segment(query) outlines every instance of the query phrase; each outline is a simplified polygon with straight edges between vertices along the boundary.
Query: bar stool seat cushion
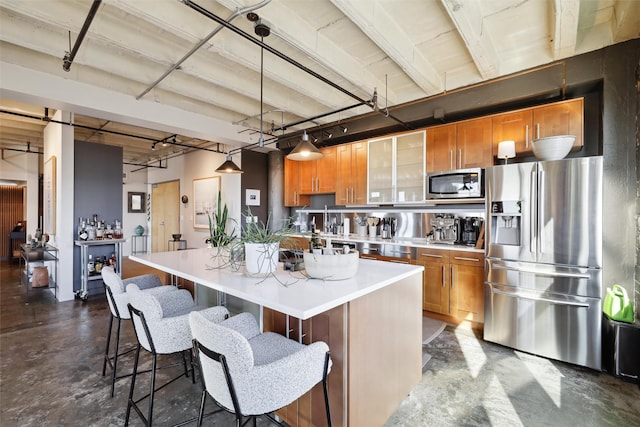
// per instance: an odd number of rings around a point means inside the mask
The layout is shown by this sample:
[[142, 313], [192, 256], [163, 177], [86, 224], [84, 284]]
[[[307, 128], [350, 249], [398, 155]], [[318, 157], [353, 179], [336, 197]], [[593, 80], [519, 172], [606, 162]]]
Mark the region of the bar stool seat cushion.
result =
[[[189, 320], [194, 338], [208, 349], [225, 356], [236, 392], [242, 415], [259, 415], [272, 412], [293, 402], [323, 380], [325, 357], [329, 350], [326, 343], [320, 342], [304, 345], [278, 334], [269, 332], [259, 334], [259, 328], [255, 319], [250, 313], [241, 313], [217, 324], [208, 320], [199, 311], [189, 314]], [[219, 404], [233, 412], [234, 407], [222, 367], [219, 363], [205, 357], [201, 356], [202, 373], [207, 391]]]
[[109, 287], [116, 305], [117, 311], [113, 307], [111, 299], [107, 298], [111, 311], [113, 315], [122, 319], [129, 319], [130, 317], [127, 306], [129, 302], [129, 296], [126, 292], [126, 286], [131, 283], [137, 284], [138, 288], [152, 294], [160, 294], [176, 290], [175, 286], [164, 286], [157, 275], [151, 274], [146, 274], [122, 280], [115, 272], [112, 266], [102, 267], [101, 273], [103, 282]]
[[[151, 294], [142, 290], [135, 284], [129, 283], [126, 292], [130, 298], [130, 304], [135, 308], [143, 312], [150, 334], [153, 338], [156, 354], [169, 354], [190, 349], [192, 345], [192, 338], [189, 325], [188, 314], [193, 311], [200, 311], [205, 318], [212, 322], [220, 322], [230, 315], [225, 307], [219, 307], [203, 308], [195, 304], [188, 290], [183, 289], [161, 294]], [[140, 345], [148, 351], [153, 352], [145, 334], [137, 334]], [[136, 330], [142, 331], [142, 325], [137, 325]], [[134, 318], [134, 322], [139, 322], [139, 318]]]

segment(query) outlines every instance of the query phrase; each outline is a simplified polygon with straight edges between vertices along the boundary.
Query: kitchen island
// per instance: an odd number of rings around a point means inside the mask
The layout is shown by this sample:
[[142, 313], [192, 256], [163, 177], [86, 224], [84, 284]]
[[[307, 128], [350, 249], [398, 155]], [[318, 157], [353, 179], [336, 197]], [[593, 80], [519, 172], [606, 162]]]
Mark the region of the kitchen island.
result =
[[[382, 425], [419, 381], [421, 377], [422, 280], [423, 266], [393, 264], [370, 260], [359, 260], [358, 272], [353, 278], [341, 281], [327, 281], [308, 279], [299, 272], [285, 272], [280, 265], [275, 275], [265, 278], [255, 278], [244, 275], [244, 269], [235, 270], [228, 265], [225, 258], [214, 249], [198, 249], [130, 256], [132, 260], [186, 279], [195, 283], [257, 304], [264, 309], [261, 323], [264, 329], [281, 333], [306, 343], [322, 340], [329, 344], [333, 365], [328, 380], [333, 426], [363, 426]], [[326, 425], [321, 387], [317, 386], [312, 391], [278, 413], [289, 425]]]

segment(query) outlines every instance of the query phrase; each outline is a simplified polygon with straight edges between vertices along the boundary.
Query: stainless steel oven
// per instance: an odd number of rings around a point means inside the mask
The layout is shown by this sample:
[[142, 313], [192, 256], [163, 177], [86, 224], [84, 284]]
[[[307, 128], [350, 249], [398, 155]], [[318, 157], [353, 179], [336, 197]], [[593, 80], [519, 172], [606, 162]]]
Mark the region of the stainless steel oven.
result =
[[428, 173], [426, 179], [427, 199], [447, 199], [470, 198], [484, 198], [484, 169], [480, 168], [469, 168], [456, 170]]

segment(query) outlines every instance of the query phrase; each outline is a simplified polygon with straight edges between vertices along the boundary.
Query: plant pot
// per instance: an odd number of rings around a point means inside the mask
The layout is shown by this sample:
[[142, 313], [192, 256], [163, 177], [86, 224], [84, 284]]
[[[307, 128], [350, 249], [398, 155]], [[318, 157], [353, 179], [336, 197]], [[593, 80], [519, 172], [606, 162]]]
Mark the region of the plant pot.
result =
[[275, 272], [279, 258], [279, 242], [269, 244], [259, 243], [244, 243], [245, 253], [245, 267], [248, 275], [258, 277], [264, 277], [274, 272]]

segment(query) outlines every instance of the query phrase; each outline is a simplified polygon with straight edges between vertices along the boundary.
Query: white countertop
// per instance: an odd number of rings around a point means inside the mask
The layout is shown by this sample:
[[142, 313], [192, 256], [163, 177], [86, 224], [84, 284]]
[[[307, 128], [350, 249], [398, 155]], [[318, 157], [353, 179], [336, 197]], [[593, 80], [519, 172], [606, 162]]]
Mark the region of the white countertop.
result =
[[360, 259], [358, 271], [353, 278], [340, 281], [325, 281], [318, 279], [309, 279], [300, 272], [285, 272], [280, 262], [275, 277], [255, 278], [245, 275], [243, 266], [237, 272], [228, 267], [219, 268], [220, 257], [216, 257], [217, 249], [203, 248], [148, 254], [131, 255], [129, 259], [169, 273], [208, 287], [304, 320], [382, 288], [414, 274], [422, 274], [423, 267], [414, 265], [390, 263], [380, 261]]
[[[368, 236], [361, 236], [353, 233], [348, 235], [340, 234], [320, 233], [320, 236], [323, 240], [328, 238], [335, 242], [344, 242], [385, 244], [414, 247], [435, 249], [465, 251], [470, 252], [481, 253], [485, 252], [483, 248], [479, 249], [471, 246], [437, 243], [428, 242], [426, 238], [405, 238], [397, 237], [389, 239], [384, 239], [380, 237], [372, 238]], [[292, 235], [298, 237], [311, 238], [311, 233], [301, 233], [297, 234]]]

